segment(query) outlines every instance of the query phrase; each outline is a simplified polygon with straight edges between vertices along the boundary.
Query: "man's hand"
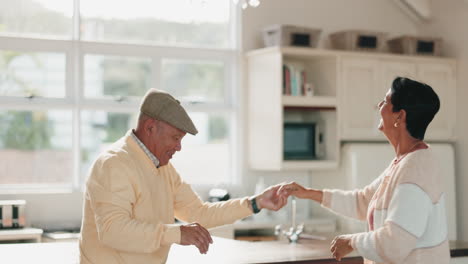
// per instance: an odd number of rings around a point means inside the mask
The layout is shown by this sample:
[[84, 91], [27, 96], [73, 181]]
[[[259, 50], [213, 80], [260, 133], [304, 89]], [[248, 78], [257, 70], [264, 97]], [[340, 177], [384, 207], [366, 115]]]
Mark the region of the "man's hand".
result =
[[206, 254], [209, 248], [209, 244], [213, 243], [211, 236], [207, 229], [206, 229], [197, 223], [193, 223], [189, 224], [180, 226], [181, 236], [181, 245], [195, 245], [199, 250], [201, 254]]
[[252, 199], [255, 197], [259, 209], [265, 208], [270, 210], [277, 211], [286, 205], [289, 194], [284, 193], [282, 194], [278, 193], [279, 188], [283, 185], [281, 184], [277, 184], [279, 185], [272, 186], [266, 189], [260, 194], [259, 195], [252, 197]]
[[331, 248], [330, 249], [334, 258], [339, 261], [344, 257], [353, 251], [353, 249], [351, 246], [351, 237], [348, 235], [343, 235], [335, 237], [331, 244]]

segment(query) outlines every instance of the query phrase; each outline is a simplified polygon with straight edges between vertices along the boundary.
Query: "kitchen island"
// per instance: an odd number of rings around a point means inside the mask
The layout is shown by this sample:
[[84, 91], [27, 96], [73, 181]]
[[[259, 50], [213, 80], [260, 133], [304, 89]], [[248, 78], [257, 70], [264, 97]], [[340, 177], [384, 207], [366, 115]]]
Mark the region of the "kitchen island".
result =
[[[330, 240], [301, 240], [296, 244], [290, 244], [284, 241], [247, 242], [214, 237], [214, 241], [206, 255], [201, 255], [194, 246], [186, 246], [174, 245], [171, 249], [167, 263], [170, 264], [193, 263], [224, 263], [230, 263], [234, 264], [247, 263], [300, 263], [298, 264], [311, 263], [321, 264], [328, 263], [340, 263], [353, 264], [362, 263], [362, 258], [356, 256], [355, 251], [341, 262], [338, 262], [332, 258], [329, 249]], [[12, 244], [0, 244], [0, 249], [1, 263], [12, 264], [40, 263], [49, 264], [77, 264], [79, 260], [78, 242], [58, 242], [56, 243], [34, 243]], [[451, 264], [463, 264], [468, 263], [468, 243], [456, 241], [458, 242], [451, 242], [451, 251], [452, 257]]]
[[[195, 247], [187, 247], [176, 245], [172, 247], [167, 262], [168, 264], [187, 263], [230, 263], [234, 264], [243, 263], [336, 263], [337, 261], [331, 256], [330, 247], [331, 239], [321, 240], [300, 239], [298, 243], [290, 243], [286, 240], [276, 241], [268, 241], [252, 242], [227, 239], [215, 237], [214, 242], [210, 247], [206, 255], [201, 255]], [[355, 251], [344, 259], [340, 263], [349, 264], [359, 264], [363, 263], [362, 258], [357, 256]]]

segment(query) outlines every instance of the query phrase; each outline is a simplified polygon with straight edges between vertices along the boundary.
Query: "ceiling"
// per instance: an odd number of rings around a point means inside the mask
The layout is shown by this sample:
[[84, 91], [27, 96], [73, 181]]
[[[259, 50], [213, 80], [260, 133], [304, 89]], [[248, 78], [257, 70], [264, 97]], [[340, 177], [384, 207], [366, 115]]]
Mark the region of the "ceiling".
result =
[[429, 21], [432, 17], [432, 3], [431, 5], [432, 0], [394, 0], [395, 3], [401, 8], [405, 11], [405, 13], [418, 22], [425, 22]]

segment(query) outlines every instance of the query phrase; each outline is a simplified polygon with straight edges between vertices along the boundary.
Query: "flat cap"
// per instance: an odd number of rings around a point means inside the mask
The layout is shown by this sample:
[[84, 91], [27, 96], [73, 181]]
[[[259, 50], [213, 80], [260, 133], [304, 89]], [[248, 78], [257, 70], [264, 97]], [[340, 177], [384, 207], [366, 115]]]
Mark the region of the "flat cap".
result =
[[198, 134], [198, 131], [187, 113], [178, 100], [166, 92], [152, 88], [147, 92], [142, 101], [140, 106], [140, 110], [142, 113], [155, 119], [163, 121], [187, 133], [194, 135]]

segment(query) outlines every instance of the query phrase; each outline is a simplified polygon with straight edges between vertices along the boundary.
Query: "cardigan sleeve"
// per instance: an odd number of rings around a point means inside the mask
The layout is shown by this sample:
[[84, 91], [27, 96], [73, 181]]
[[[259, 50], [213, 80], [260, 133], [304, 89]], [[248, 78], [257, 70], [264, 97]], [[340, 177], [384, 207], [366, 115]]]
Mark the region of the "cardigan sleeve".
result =
[[357, 219], [362, 221], [366, 220], [366, 215], [369, 203], [372, 197], [381, 183], [384, 173], [370, 184], [362, 189], [358, 189], [354, 190], [346, 191], [334, 189], [327, 189], [323, 190], [322, 206], [329, 209], [334, 212], [338, 214]]

